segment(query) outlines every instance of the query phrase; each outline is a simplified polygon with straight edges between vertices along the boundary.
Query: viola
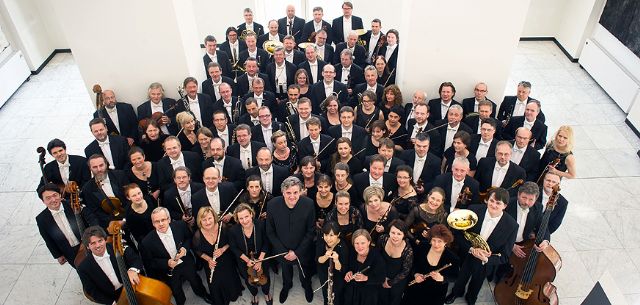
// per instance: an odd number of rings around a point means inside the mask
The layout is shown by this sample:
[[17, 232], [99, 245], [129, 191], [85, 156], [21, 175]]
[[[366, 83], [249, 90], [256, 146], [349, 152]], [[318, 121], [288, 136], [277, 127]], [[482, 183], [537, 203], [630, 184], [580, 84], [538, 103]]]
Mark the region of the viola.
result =
[[[266, 284], [268, 279], [267, 280], [267, 276], [264, 273], [264, 267], [263, 269], [262, 267], [260, 271], [255, 270], [252, 266], [247, 266], [248, 280], [248, 282], [252, 285], [257, 286], [261, 286]], [[255, 255], [253, 251], [249, 252], [249, 257], [251, 261], [255, 261]]]

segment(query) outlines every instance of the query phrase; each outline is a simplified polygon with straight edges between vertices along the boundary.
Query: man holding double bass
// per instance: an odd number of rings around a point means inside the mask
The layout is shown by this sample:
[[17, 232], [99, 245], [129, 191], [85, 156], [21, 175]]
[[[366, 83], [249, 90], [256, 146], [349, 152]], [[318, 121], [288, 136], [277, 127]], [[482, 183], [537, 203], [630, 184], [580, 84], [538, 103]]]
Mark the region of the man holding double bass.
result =
[[129, 183], [125, 173], [118, 170], [109, 170], [109, 165], [105, 157], [99, 154], [94, 154], [89, 157], [88, 162], [89, 167], [94, 177], [86, 183], [82, 188], [81, 197], [86, 207], [87, 219], [90, 223], [96, 223], [106, 230], [110, 221], [124, 218], [124, 211], [126, 199], [121, 187]]

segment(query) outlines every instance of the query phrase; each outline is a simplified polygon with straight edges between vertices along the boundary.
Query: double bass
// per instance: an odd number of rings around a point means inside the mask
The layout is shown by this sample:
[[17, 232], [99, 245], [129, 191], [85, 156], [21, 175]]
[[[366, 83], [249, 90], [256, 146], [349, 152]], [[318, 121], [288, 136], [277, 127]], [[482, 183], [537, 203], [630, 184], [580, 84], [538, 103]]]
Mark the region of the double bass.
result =
[[531, 239], [522, 242], [523, 251], [527, 254], [525, 258], [519, 258], [513, 253], [510, 258], [510, 263], [514, 269], [501, 281], [497, 284], [494, 291], [494, 295], [496, 302], [500, 305], [558, 305], [558, 299], [556, 288], [552, 283], [561, 267], [562, 263], [559, 253], [550, 245], [541, 252], [536, 251], [532, 246], [538, 245], [544, 240], [544, 234], [547, 230], [550, 216], [556, 204], [560, 189], [559, 186], [555, 186], [546, 206], [542, 221], [535, 240]]

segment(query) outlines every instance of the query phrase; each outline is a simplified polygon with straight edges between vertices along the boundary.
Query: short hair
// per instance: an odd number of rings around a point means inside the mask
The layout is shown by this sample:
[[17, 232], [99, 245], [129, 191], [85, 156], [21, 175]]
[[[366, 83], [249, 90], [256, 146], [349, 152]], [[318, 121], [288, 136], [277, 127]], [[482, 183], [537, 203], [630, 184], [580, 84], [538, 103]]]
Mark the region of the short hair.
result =
[[454, 104], [449, 107], [449, 111], [451, 110], [455, 110], [460, 112], [461, 114], [463, 113], [463, 109], [461, 105], [457, 104]]
[[101, 124], [105, 126], [106, 128], [106, 121], [102, 118], [95, 118], [90, 120], [89, 125], [90, 129], [91, 129], [93, 125]]
[[145, 157], [145, 153], [143, 149], [137, 146], [134, 146], [130, 148], [128, 152], [128, 158], [130, 159], [132, 155], [136, 153], [140, 153], [143, 157]]
[[469, 147], [471, 143], [471, 135], [467, 132], [463, 130], [462, 130], [455, 132], [453, 139], [460, 139], [460, 141], [464, 144], [466, 148], [470, 148]]
[[325, 174], [320, 174], [317, 179], [316, 182], [316, 186], [322, 183], [328, 184], [330, 187], [333, 183], [332, 178]]
[[361, 236], [365, 237], [368, 242], [371, 243], [372, 241], [371, 235], [369, 233], [366, 229], [357, 229], [357, 230], [353, 232], [351, 240], [351, 242], [352, 246], [355, 240], [355, 239]]
[[245, 13], [253, 13], [251, 9], [252, 8], [246, 8], [242, 11]]
[[237, 224], [238, 222], [238, 214], [243, 211], [249, 211], [252, 219], [255, 215], [255, 211], [254, 210], [249, 204], [245, 203], [241, 203], [234, 209], [233, 213], [233, 217]]
[[428, 133], [426, 132], [421, 132], [423, 133], [418, 133], [415, 138], [417, 142], [418, 141], [430, 141], [430, 137]]
[[403, 220], [399, 219], [394, 219], [389, 223], [388, 228], [394, 227], [402, 232], [404, 237], [406, 237], [407, 236], [408, 226]]
[[107, 234], [105, 230], [101, 227], [96, 225], [97, 226], [91, 226], [85, 229], [85, 230], [82, 234], [82, 242], [85, 247], [88, 247], [90, 242], [91, 237], [95, 236], [106, 240], [107, 236]]
[[507, 190], [503, 188], [499, 187], [492, 189], [488, 192], [487, 196], [487, 200], [493, 195], [495, 200], [503, 202], [506, 206], [509, 202], [509, 194]]
[[381, 187], [371, 185], [373, 186], [368, 186], [363, 192], [363, 197], [366, 205], [369, 201], [373, 196], [377, 196], [381, 201], [384, 200], [384, 191]]
[[185, 87], [188, 85], [186, 84], [192, 83], [196, 83], [194, 84], [198, 85], [198, 81], [193, 77], [188, 77], [186, 78], [185, 78], [183, 82], [183, 86]]
[[148, 88], [148, 91], [155, 89], [160, 89], [162, 94], [162, 97], [164, 97], [164, 89], [161, 83], [158, 82], [154, 82], [150, 84]]
[[317, 172], [318, 169], [316, 165], [316, 159], [312, 156], [305, 156], [301, 159], [300, 164], [300, 168], [310, 165], [314, 167]]
[[369, 98], [369, 100], [376, 104], [377, 100], [377, 96], [376, 93], [373, 92], [368, 90], [365, 90], [360, 97], [360, 102], [363, 102], [363, 99], [365, 96]]
[[175, 179], [176, 175], [176, 173], [180, 171], [184, 171], [187, 175], [189, 177], [191, 177], [191, 173], [190, 169], [185, 166], [179, 166], [174, 169], [172, 174], [172, 178]]
[[458, 156], [457, 158], [456, 156], [452, 162], [452, 166], [456, 164], [460, 164], [464, 166], [468, 169], [470, 167], [470, 163], [468, 159], [467, 158], [462, 156]]
[[[300, 85], [296, 84], [292, 84], [287, 87], [287, 91], [293, 89], [299, 90], [297, 91], [299, 92], [301, 90]], [[307, 72], [304, 69], [299, 69], [296, 73], [296, 75], [300, 74], [298, 73], [300, 70]]]
[[353, 53], [350, 49], [346, 48], [347, 49], [343, 49], [340, 53], [340, 56], [347, 55], [348, 55], [350, 59], [353, 55]]
[[401, 122], [402, 121], [405, 115], [405, 112], [403, 107], [399, 105], [394, 105], [389, 111], [389, 113], [393, 113], [397, 114], [400, 118]]
[[443, 82], [439, 87], [439, 88], [438, 92], [441, 93], [444, 86], [445, 87], [451, 87], [454, 95], [455, 96], [456, 91], [455, 87], [452, 82]]
[[323, 8], [319, 6], [315, 7], [314, 7], [312, 11], [314, 12], [318, 11], [323, 12]]
[[306, 97], [303, 97], [298, 100], [298, 105], [306, 103], [308, 103], [311, 107], [312, 103], [310, 99]]
[[172, 136], [167, 136], [164, 140], [164, 142], [163, 142], [165, 145], [162, 146], [166, 146], [166, 144], [167, 142], [172, 141], [176, 141], [181, 148], [181, 144], [179, 139], [175, 136], [171, 135]]
[[66, 145], [62, 140], [55, 138], [54, 137], [47, 145], [47, 150], [50, 155], [52, 150], [53, 149], [57, 147], [62, 147], [65, 151], [66, 149]]
[[307, 129], [308, 128], [312, 125], [316, 126], [320, 126], [321, 128], [321, 122], [319, 118], [311, 116], [306, 122]]
[[528, 81], [520, 81], [518, 84], [518, 86], [521, 86], [525, 88], [531, 89], [532, 86], [530, 82]]
[[385, 157], [379, 154], [376, 154], [370, 157], [369, 167], [370, 166], [376, 162], [382, 162], [384, 165], [387, 161]]
[[329, 221], [327, 222], [325, 222], [322, 227], [322, 233], [325, 235], [327, 235], [333, 232], [336, 235], [340, 235], [340, 228], [336, 221]]
[[251, 127], [250, 127], [246, 124], [238, 124], [240, 125], [236, 126], [235, 130], [236, 134], [237, 132], [243, 130], [248, 132], [250, 136], [251, 132]]
[[408, 174], [409, 176], [409, 178], [413, 179], [413, 169], [411, 166], [404, 164], [399, 166], [396, 169], [396, 174], [399, 172], [404, 172]]
[[285, 132], [281, 130], [276, 130], [278, 131], [273, 132], [270, 140], [274, 145], [278, 138], [283, 137], [283, 136], [286, 137], [286, 133]]
[[335, 171], [339, 170], [343, 170], [344, 171], [349, 175], [350, 171], [348, 164], [341, 162], [337, 162], [339, 163], [336, 163], [333, 169], [334, 176], [335, 175]]
[[201, 207], [197, 212], [196, 222], [198, 227], [202, 229], [202, 220], [206, 215], [207, 214], [211, 213], [213, 215], [214, 219], [215, 222], [218, 223], [218, 216], [213, 207], [209, 205], [204, 205], [206, 206]]
[[368, 71], [372, 71], [377, 73], [377, 71], [374, 65], [368, 65], [364, 68], [363, 72], [366, 73]]
[[109, 162], [105, 156], [101, 154], [96, 153], [92, 155], [87, 159], [87, 164], [89, 165], [92, 160], [97, 159], [102, 159], [108, 167], [110, 165]]
[[235, 27], [231, 26], [232, 27], [228, 27], [225, 32], [225, 36], [227, 36], [227, 38], [230, 33], [231, 32], [235, 32], [237, 35], [238, 31]]
[[279, 46], [275, 47], [275, 48], [273, 52], [274, 54], [280, 52], [285, 53], [285, 48], [282, 46]]
[[295, 186], [298, 186], [301, 191], [302, 187], [302, 182], [298, 178], [294, 176], [290, 176], [283, 181], [281, 185], [281, 190], [283, 194], [287, 189], [288, 189]]
[[351, 197], [348, 191], [341, 190], [341, 191], [336, 192], [335, 197], [336, 201], [336, 203], [338, 198], [348, 198], [350, 202], [351, 198]]
[[384, 137], [379, 140], [379, 146], [378, 148], [384, 147], [393, 149], [395, 147], [395, 143], [391, 139], [387, 137]]
[[541, 105], [540, 101], [539, 101], [535, 99], [532, 99], [528, 101], [527, 104], [535, 103], [537, 106], [539, 111], [541, 109]]
[[341, 5], [346, 6], [350, 8], [353, 9], [353, 3], [349, 1], [343, 1], [345, 2]]
[[210, 62], [207, 66], [207, 70], [208, 72], [209, 68], [216, 67], [220, 69], [221, 70], [222, 70], [221, 65], [216, 62]]
[[481, 120], [481, 127], [484, 124], [488, 124], [493, 127], [494, 130], [497, 130], [497, 121], [494, 119], [490, 117]]
[[400, 41], [400, 39], [398, 30], [394, 29], [389, 29], [387, 32], [387, 36], [390, 32], [391, 33], [395, 34], [397, 42], [398, 44]]
[[251, 85], [253, 86], [255, 84], [263, 84], [263, 85], [265, 84], [264, 80], [260, 77], [256, 77], [252, 80]]
[[163, 212], [164, 212], [166, 216], [170, 218], [170, 214], [168, 209], [165, 207], [160, 206], [155, 208], [154, 208], [151, 213], [151, 215], [157, 214]]
[[137, 189], [141, 189], [139, 185], [135, 183], [130, 183], [128, 184], [123, 186], [123, 192], [126, 198], [129, 194], [129, 191], [133, 190], [137, 188]]
[[534, 195], [537, 199], [539, 195], [539, 189], [538, 185], [534, 182], [530, 181], [527, 181], [518, 188], [518, 194], [523, 193], [531, 195]]
[[44, 185], [37, 189], [38, 196], [41, 200], [42, 199], [43, 193], [46, 191], [51, 191], [55, 192], [59, 194], [61, 193], [60, 188], [58, 185], [51, 183], [45, 183]]
[[217, 42], [215, 37], [212, 35], [207, 35], [204, 39], [204, 44], [206, 45], [207, 42], [215, 42], [213, 43]]
[[428, 231], [428, 235], [429, 239], [438, 238], [442, 240], [447, 244], [450, 244], [454, 239], [454, 237], [452, 233], [445, 225], [441, 224], [436, 224]]
[[283, 37], [283, 41], [286, 40], [292, 40], [295, 44], [295, 37], [292, 35], [286, 35]]
[[251, 104], [256, 104], [257, 107], [257, 99], [256, 99], [253, 97], [249, 97], [244, 101], [244, 105], [247, 106]]
[[478, 103], [478, 107], [487, 106], [492, 107], [491, 109], [493, 110], [493, 106], [492, 102], [491, 102], [488, 100], [483, 100]]
[[198, 137], [200, 135], [204, 135], [208, 137], [209, 138], [213, 138], [213, 134], [211, 130], [209, 128], [202, 126], [196, 133], [196, 137]]
[[[446, 193], [444, 189], [440, 187], [436, 186], [429, 191], [428, 196], [433, 195], [431, 194], [437, 193], [439, 194], [444, 198], [442, 199], [446, 198]], [[441, 206], [442, 208], [442, 205]]]
[[377, 24], [381, 25], [381, 20], [377, 18], [375, 18], [370, 22], [375, 23], [379, 23]]
[[353, 114], [351, 115], [355, 115], [355, 113], [354, 109], [350, 106], [342, 106], [340, 109], [340, 114], [345, 113], [347, 112]]
[[190, 113], [186, 111], [182, 111], [176, 115], [176, 121], [181, 125], [191, 120], [195, 120], [195, 117]]
[[498, 142], [497, 142], [496, 146], [496, 150], [499, 146], [506, 145], [511, 149], [513, 148], [513, 144], [506, 140], [502, 140]]

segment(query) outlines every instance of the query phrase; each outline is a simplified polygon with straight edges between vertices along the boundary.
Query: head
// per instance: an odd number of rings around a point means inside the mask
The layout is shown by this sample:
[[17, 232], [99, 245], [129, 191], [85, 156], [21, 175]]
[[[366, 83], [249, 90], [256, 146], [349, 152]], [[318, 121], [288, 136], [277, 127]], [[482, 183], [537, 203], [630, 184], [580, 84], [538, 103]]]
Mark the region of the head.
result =
[[311, 139], [318, 139], [320, 135], [321, 129], [321, 124], [320, 120], [316, 117], [312, 117], [307, 120], [306, 125], [307, 128]]
[[446, 195], [445, 190], [439, 187], [433, 187], [430, 191], [427, 196], [427, 205], [430, 210], [435, 213], [445, 212], [444, 211], [443, 203]]
[[429, 150], [430, 140], [428, 133], [423, 133], [416, 135], [414, 146], [414, 149], [417, 155], [422, 158], [426, 156]]
[[310, 117], [312, 111], [311, 100], [308, 98], [304, 97], [299, 99], [298, 104], [298, 111], [299, 117], [305, 120]]
[[218, 130], [223, 130], [226, 128], [228, 121], [227, 122], [226, 112], [223, 110], [217, 110], [213, 115], [213, 119], [214, 127]]
[[201, 207], [197, 213], [196, 222], [198, 228], [203, 229], [209, 229], [214, 228], [218, 221], [218, 215], [211, 206], [205, 206]]
[[490, 118], [493, 110], [493, 107], [491, 102], [487, 100], [484, 100], [479, 102], [478, 107], [478, 112], [480, 119]]
[[387, 44], [391, 45], [395, 45], [399, 43], [399, 33], [398, 31], [394, 29], [389, 29], [386, 34]]
[[381, 138], [379, 141], [378, 153], [386, 159], [387, 161], [393, 158], [394, 152], [395, 143], [389, 138], [384, 137], [386, 138]]
[[126, 185], [123, 188], [125, 197], [133, 204], [138, 204], [144, 201], [144, 197], [142, 192], [140, 188], [137, 184], [133, 183]]
[[183, 81], [183, 85], [186, 92], [189, 97], [193, 99], [197, 96], [198, 88], [198, 81], [193, 77], [188, 77]]
[[105, 252], [106, 252], [107, 234], [104, 229], [99, 226], [92, 226], [84, 230], [82, 237], [82, 241], [84, 246], [90, 250], [93, 255], [100, 257], [104, 256]]
[[277, 35], [278, 33], [278, 24], [277, 20], [273, 20], [273, 19], [268, 22], [268, 30], [271, 35]]
[[52, 140], [47, 144], [47, 150], [48, 152], [57, 162], [62, 163], [66, 162], [68, 156], [66, 152], [66, 145], [63, 141], [56, 138]]
[[510, 160], [512, 152], [512, 145], [510, 142], [506, 141], [500, 141], [496, 144], [495, 153], [496, 161], [502, 168], [510, 162]]
[[339, 114], [339, 102], [336, 96], [334, 95], [330, 95], [322, 102], [323, 107], [320, 107], [326, 109], [326, 112], [333, 115], [334, 114]]
[[371, 237], [368, 231], [364, 229], [357, 229], [352, 235], [352, 245], [356, 252], [360, 255], [368, 255], [370, 250], [370, 246], [372, 241]]
[[371, 24], [371, 28], [372, 34], [377, 35], [380, 33], [381, 27], [381, 23], [380, 19], [376, 18], [372, 20]]
[[552, 191], [553, 187], [554, 187], [560, 184], [561, 180], [560, 176], [551, 173], [547, 173], [544, 178], [543, 182], [543, 186], [545, 193], [550, 194]]
[[210, 142], [213, 137], [213, 134], [209, 128], [205, 127], [201, 127], [196, 133], [196, 137], [199, 144], [201, 148], [206, 151], [209, 147]]
[[346, 49], [345, 49], [341, 51], [340, 56], [340, 62], [343, 67], [349, 67], [352, 65], [353, 61], [353, 52], [350, 51], [352, 50]]
[[345, 163], [341, 162], [337, 162], [333, 170], [335, 182], [338, 184], [350, 183], [349, 177], [350, 171], [349, 166]]
[[226, 31], [226, 36], [229, 43], [234, 44], [237, 42], [238, 36], [238, 32], [236, 28], [234, 27], [228, 27]]
[[439, 86], [439, 91], [440, 97], [443, 102], [448, 103], [454, 98], [456, 92], [455, 87], [451, 82], [444, 82]]
[[375, 66], [371, 65], [365, 67], [364, 72], [365, 82], [371, 87], [375, 87], [377, 83], [377, 72]]
[[186, 167], [182, 166], [176, 168], [173, 172], [173, 180], [179, 190], [186, 190], [190, 184], [191, 180], [191, 174], [190, 170]]
[[230, 85], [226, 83], [223, 82], [219, 87], [219, 92], [222, 99], [222, 100], [227, 102], [231, 101], [232, 95], [232, 89]]
[[366, 206], [374, 210], [377, 210], [381, 208], [384, 197], [384, 190], [377, 186], [368, 186], [363, 192], [363, 196]]
[[414, 117], [415, 119], [417, 124], [422, 125], [426, 123], [428, 119], [429, 115], [429, 107], [425, 104], [421, 103], [414, 106]]
[[106, 179], [109, 166], [108, 162], [104, 156], [100, 154], [95, 154], [90, 156], [87, 162], [90, 170], [94, 177], [98, 180], [102, 180]]
[[451, 105], [447, 113], [447, 119], [448, 121], [450, 126], [457, 126], [461, 121], [463, 117], [463, 110], [461, 106], [456, 104], [455, 105]]
[[302, 174], [303, 177], [308, 178], [314, 177], [317, 169], [315, 159], [311, 156], [306, 156], [301, 159], [300, 164], [300, 170]]
[[185, 111], [178, 113], [176, 116], [176, 120], [181, 127], [182, 128], [186, 131], [195, 131], [196, 126], [195, 117], [190, 113], [186, 111]]
[[540, 109], [540, 102], [537, 100], [531, 99], [526, 105], [525, 111], [524, 115], [526, 120], [529, 122], [534, 122], [537, 118], [538, 113], [539, 115]]
[[207, 35], [204, 40], [205, 47], [207, 51], [207, 53], [211, 54], [215, 54], [217, 46], [217, 42], [214, 36], [210, 35]]
[[240, 203], [235, 209], [233, 214], [234, 220], [238, 223], [244, 228], [249, 228], [253, 226], [253, 219], [255, 215], [253, 208], [249, 205], [245, 203]]
[[246, 24], [252, 24], [253, 22], [253, 13], [251, 9], [249, 8], [245, 8], [243, 12], [243, 16]]
[[322, 75], [324, 79], [325, 83], [330, 84], [328, 83], [332, 83], [334, 79], [336, 74], [335, 69], [336, 68], [332, 65], [331, 65], [328, 64], [323, 67]]
[[317, 189], [318, 193], [322, 196], [327, 196], [327, 195], [331, 190], [333, 183], [332, 179], [327, 175], [321, 173], [318, 177], [316, 184]]
[[345, 215], [349, 212], [350, 204], [350, 196], [348, 192], [346, 191], [338, 191], [335, 196], [337, 212], [341, 215]]
[[262, 196], [263, 185], [262, 184], [261, 177], [258, 175], [252, 175], [247, 178], [245, 187], [247, 190], [251, 198], [257, 198], [261, 196]]
[[[257, 77], [253, 79], [252, 84], [252, 91], [253, 91], [255, 95], [259, 95], [263, 94], [265, 86], [264, 81], [262, 78]], [[282, 57], [282, 60], [284, 60], [284, 57]], [[282, 54], [283, 56], [283, 52], [281, 52]]]
[[217, 188], [217, 187], [221, 180], [220, 174], [219, 170], [215, 167], [209, 167], [204, 170], [203, 175], [203, 180], [206, 187], [208, 191], [212, 192], [218, 189]]
[[384, 56], [379, 56], [381, 55], [377, 56], [375, 60], [374, 65], [378, 74], [381, 74], [385, 72], [389, 72], [387, 68], [387, 62]]
[[246, 99], [244, 103], [245, 108], [249, 114], [252, 118], [256, 118], [258, 115], [258, 109], [257, 99], [254, 98], [254, 97], [250, 97]]
[[295, 37], [291, 35], [288, 35], [283, 38], [283, 42], [284, 48], [287, 53], [291, 53], [296, 46], [295, 39]]
[[411, 185], [413, 178], [413, 170], [410, 166], [406, 165], [402, 165], [397, 167], [396, 172], [396, 180], [399, 187], [406, 187], [410, 185]]
[[384, 120], [376, 120], [369, 125], [371, 132], [372, 139], [379, 140], [384, 137], [388, 136], [389, 132]]
[[38, 189], [38, 194], [47, 208], [53, 211], [58, 211], [60, 207], [61, 203], [62, 197], [60, 193], [60, 188], [56, 184], [48, 183]]
[[479, 101], [483, 101], [486, 100], [486, 96], [488, 92], [488, 89], [486, 84], [482, 82], [479, 82], [474, 88], [474, 95], [475, 99]]
[[452, 233], [445, 225], [441, 224], [436, 224], [428, 231], [428, 235], [430, 239], [431, 248], [436, 251], [439, 252], [443, 251], [446, 245], [451, 243], [453, 241], [454, 237]]
[[386, 162], [386, 158], [379, 154], [375, 154], [377, 155], [373, 155], [370, 159], [369, 170], [370, 177], [376, 180], [380, 179], [383, 175]]
[[[258, 73], [259, 69], [257, 59], [251, 57], [246, 60], [244, 65], [245, 67], [246, 73], [250, 76], [254, 76]], [[249, 38], [255, 39], [253, 36], [249, 37], [249, 35], [245, 41], [250, 41]]]
[[90, 128], [91, 132], [96, 140], [100, 142], [103, 142], [107, 140], [108, 136], [108, 132], [106, 124], [104, 120], [105, 119], [97, 118], [93, 118], [89, 123]]
[[404, 240], [408, 230], [408, 226], [407, 225], [404, 221], [399, 219], [394, 219], [396, 220], [391, 221], [389, 225], [389, 240], [392, 244], [397, 245], [401, 243]]
[[355, 31], [351, 31], [348, 35], [346, 40], [347, 44], [348, 47], [351, 48], [355, 47], [356, 43], [357, 43], [358, 37], [357, 33]]
[[494, 138], [495, 133], [497, 128], [497, 122], [495, 119], [491, 118], [485, 118], [487, 119], [482, 119], [480, 128], [482, 140], [486, 142]]
[[506, 208], [509, 201], [509, 195], [508, 191], [502, 188], [497, 188], [490, 190], [487, 199], [484, 201], [487, 205], [487, 209], [491, 217], [496, 217], [500, 215], [504, 210]]
[[454, 151], [459, 152], [463, 152], [461, 151], [467, 150], [470, 144], [471, 138], [470, 134], [466, 131], [460, 130], [454, 134], [452, 147], [453, 146], [454, 147]]
[[355, 113], [354, 109], [350, 106], [342, 106], [340, 109], [340, 121], [343, 126], [348, 128], [352, 126], [355, 117]]
[[427, 99], [427, 94], [425, 91], [421, 90], [416, 90], [413, 94], [412, 98], [412, 102], [414, 105], [417, 104], [426, 103]]
[[146, 127], [143, 130], [145, 137], [146, 135], [146, 140], [151, 141], [155, 141], [159, 139], [161, 134], [163, 134], [156, 120], [149, 119], [148, 118]]
[[314, 7], [313, 10], [313, 20], [317, 23], [321, 22], [323, 17], [323, 8], [321, 7]]
[[305, 48], [305, 56], [308, 61], [313, 63], [314, 62], [317, 60], [317, 55], [316, 46], [311, 44]]
[[266, 171], [270, 169], [272, 164], [272, 157], [271, 152], [267, 147], [263, 147], [258, 150], [256, 157], [258, 165], [262, 170]]
[[403, 107], [399, 105], [394, 105], [389, 111], [387, 118], [388, 123], [392, 126], [397, 126], [395, 125], [401, 123], [405, 115], [405, 112]]
[[224, 140], [218, 137], [211, 139], [209, 143], [209, 149], [210, 153], [214, 159], [216, 161], [220, 161], [224, 158], [225, 154], [225, 145]]
[[351, 2], [347, 1], [345, 1], [342, 5], [343, 16], [349, 18], [347, 17], [351, 17], [353, 8], [353, 4]]
[[130, 149], [128, 153], [128, 157], [130, 161], [134, 168], [138, 168], [139, 169], [143, 167], [145, 163], [145, 154], [143, 150], [139, 147], [135, 146]]
[[103, 98], [103, 102], [105, 107], [111, 109], [115, 106], [117, 102], [116, 97], [114, 91], [110, 90], [104, 90], [102, 94]]
[[463, 157], [456, 157], [453, 162], [452, 167], [452, 175], [456, 181], [463, 182], [470, 169], [469, 162], [467, 158]]
[[528, 100], [531, 89], [531, 83], [527, 81], [522, 81], [518, 84], [517, 89], [517, 93], [516, 95], [518, 100], [522, 101], [526, 101]]
[[236, 135], [236, 138], [238, 142], [242, 147], [246, 147], [250, 145], [251, 137], [251, 130], [249, 126], [245, 124], [241, 124], [236, 127], [235, 131]]
[[538, 185], [534, 182], [528, 181], [519, 187], [518, 192], [518, 205], [525, 209], [529, 208], [535, 205], [537, 199], [539, 195], [539, 190]]
[[258, 116], [260, 123], [263, 127], [267, 127], [271, 125], [272, 119], [272, 115], [270, 110], [267, 106], [263, 106], [259, 108], [258, 112]]
[[151, 83], [148, 88], [148, 97], [152, 102], [156, 103], [156, 104], [161, 102], [161, 101], [164, 97], [164, 91], [163, 87], [160, 83], [157, 82]]
[[527, 145], [528, 145], [530, 141], [532, 136], [532, 132], [528, 129], [524, 127], [519, 127], [516, 131], [515, 141], [515, 145], [519, 148], [521, 149], [525, 149]]
[[334, 246], [339, 242], [340, 231], [340, 227], [339, 226], [336, 222], [332, 221], [328, 222], [325, 222], [322, 227], [323, 239], [327, 245]]
[[[290, 84], [287, 90], [287, 94], [289, 101], [296, 103], [297, 103], [298, 100], [300, 96], [300, 86], [297, 84], [292, 84], [291, 86]], [[306, 83], [306, 74], [304, 74], [304, 79]]]
[[284, 180], [281, 186], [281, 190], [286, 204], [289, 206], [294, 206], [298, 202], [302, 188], [302, 183], [297, 177], [291, 176]]
[[565, 152], [572, 151], [574, 146], [574, 141], [573, 130], [571, 126], [567, 125], [563, 125], [557, 130], [553, 138], [553, 144], [558, 151]]
[[181, 153], [181, 146], [180, 142], [177, 137], [173, 136], [168, 136], [165, 140], [163, 145], [165, 150], [166, 155], [170, 157], [171, 159], [176, 160], [180, 157]]
[[326, 43], [328, 33], [324, 30], [321, 30], [317, 32], [315, 39], [315, 44], [319, 47], [321, 47], [325, 45]]
[[169, 228], [169, 225], [171, 221], [170, 214], [167, 208], [163, 207], [156, 207], [152, 212], [151, 216], [151, 220], [153, 225], [157, 232], [166, 233]]
[[285, 150], [288, 146], [288, 142], [287, 140], [286, 133], [280, 130], [272, 133], [272, 135], [271, 140], [275, 150], [281, 151]]
[[273, 58], [275, 63], [279, 66], [283, 64], [285, 60], [285, 48], [283, 47], [276, 47], [276, 48], [274, 51]]
[[298, 97], [299, 99], [300, 91], [300, 87], [303, 86], [308, 86], [310, 83], [309, 77], [305, 69], [298, 69], [295, 74], [295, 83], [298, 87]]
[[216, 82], [216, 83], [220, 81], [222, 73], [221, 68], [219, 64], [215, 62], [212, 62], [208, 64], [207, 69], [208, 74], [212, 79], [212, 80]]
[[377, 97], [375, 93], [371, 91], [367, 90], [363, 92], [360, 98], [361, 103], [363, 108], [367, 109], [371, 109], [375, 108]]
[[388, 86], [384, 89], [385, 102], [387, 103], [391, 103], [394, 105], [402, 105], [402, 94], [399, 87], [397, 85], [393, 84]]

